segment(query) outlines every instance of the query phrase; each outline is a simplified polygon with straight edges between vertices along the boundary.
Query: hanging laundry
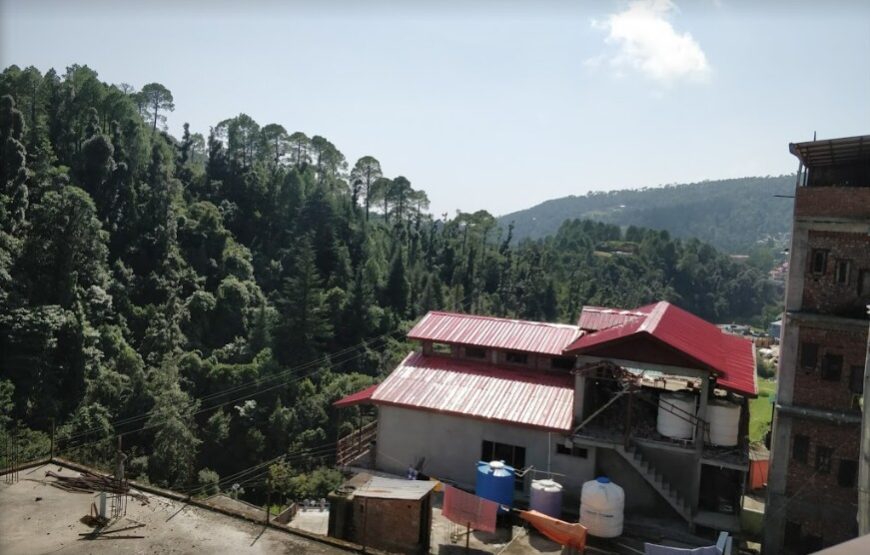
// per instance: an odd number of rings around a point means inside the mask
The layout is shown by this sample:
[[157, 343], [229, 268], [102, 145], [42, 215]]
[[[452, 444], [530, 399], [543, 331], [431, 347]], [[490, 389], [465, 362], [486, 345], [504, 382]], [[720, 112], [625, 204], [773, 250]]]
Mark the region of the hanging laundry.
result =
[[560, 520], [534, 510], [528, 511], [519, 511], [520, 517], [529, 522], [535, 529], [548, 538], [560, 545], [576, 549], [581, 552], [585, 550], [587, 529], [579, 523], [571, 523]]
[[496, 519], [498, 508], [498, 504], [450, 486], [445, 486], [442, 510], [442, 515], [449, 520], [457, 524], [470, 527], [476, 530], [492, 533], [496, 532]]
[[715, 545], [695, 548], [691, 549], [674, 547], [648, 543], [644, 543], [644, 555], [722, 555], [721, 550]]

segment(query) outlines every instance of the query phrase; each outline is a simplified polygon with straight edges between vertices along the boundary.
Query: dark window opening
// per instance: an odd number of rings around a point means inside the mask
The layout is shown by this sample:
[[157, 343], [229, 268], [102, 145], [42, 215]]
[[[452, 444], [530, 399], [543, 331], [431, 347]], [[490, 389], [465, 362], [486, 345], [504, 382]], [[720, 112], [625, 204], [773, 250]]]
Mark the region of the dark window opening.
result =
[[851, 392], [857, 394], [863, 394], [864, 384], [863, 385], [864, 377], [864, 367], [855, 365], [856, 366], [851, 366], [850, 371], [849, 387]]
[[510, 363], [517, 364], [528, 364], [528, 355], [524, 353], [508, 352], [506, 354], [506, 361]]
[[858, 466], [857, 461], [842, 459], [839, 464], [838, 475], [838, 486], [850, 488], [855, 486], [857, 478]]
[[807, 463], [809, 446], [809, 437], [804, 435], [796, 435], [793, 437], [792, 452], [792, 457], [796, 462]]
[[565, 357], [555, 357], [551, 359], [551, 368], [555, 369], [564, 370], [570, 370], [574, 368], [575, 361], [573, 358]]
[[870, 296], [870, 270], [862, 269], [858, 275], [858, 288], [857, 292], [859, 296]]
[[817, 249], [812, 251], [811, 264], [812, 274], [824, 274], [826, 270], [828, 251], [824, 250]]
[[825, 380], [832, 381], [839, 381], [842, 373], [843, 359], [842, 355], [830, 354], [825, 354], [823, 358], [821, 373], [821, 377]]
[[805, 369], [815, 369], [817, 364], [819, 349], [819, 345], [812, 343], [801, 343], [800, 347], [801, 353], [801, 366]]
[[835, 278], [836, 282], [840, 284], [847, 284], [849, 280], [850, 261], [846, 260], [839, 260], [836, 265]]
[[562, 443], [556, 443], [556, 453], [559, 454], [573, 456], [580, 458], [588, 458], [588, 449], [574, 445], [574, 446], [569, 447]]
[[802, 531], [800, 522], [787, 521], [785, 525], [784, 536], [784, 545], [789, 548], [794, 549], [802, 547]]
[[805, 553], [814, 553], [821, 550], [823, 547], [823, 539], [821, 535], [811, 534], [807, 534], [803, 539], [803, 549]]
[[[487, 462], [496, 460], [501, 461], [517, 470], [522, 470], [525, 466], [525, 447], [517, 446], [484, 440], [482, 443], [481, 460]], [[514, 486], [516, 490], [521, 491], [523, 488], [523, 478], [517, 475]]]
[[477, 348], [465, 347], [465, 356], [469, 358], [485, 359], [487, 355], [487, 351], [481, 348]]
[[448, 344], [442, 343], [433, 343], [432, 348], [434, 353], [443, 354], [452, 354], [452, 346]]
[[823, 474], [829, 474], [831, 469], [833, 449], [828, 447], [818, 446], [816, 449], [816, 458], [815, 467], [817, 472]]

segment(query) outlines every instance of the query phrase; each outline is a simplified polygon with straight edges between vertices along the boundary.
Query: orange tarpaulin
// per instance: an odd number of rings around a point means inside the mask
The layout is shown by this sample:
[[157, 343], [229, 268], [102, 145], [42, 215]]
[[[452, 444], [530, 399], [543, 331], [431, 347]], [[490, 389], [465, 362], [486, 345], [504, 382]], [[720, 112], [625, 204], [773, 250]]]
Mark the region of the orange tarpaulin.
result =
[[531, 509], [530, 511], [519, 511], [520, 517], [527, 521], [546, 537], [561, 545], [577, 549], [582, 552], [585, 548], [586, 536], [587, 531], [585, 527], [578, 523], [570, 523], [557, 519]]
[[768, 476], [769, 460], [750, 460], [750, 466], [749, 481], [751, 490], [755, 490], [763, 488], [767, 484]]

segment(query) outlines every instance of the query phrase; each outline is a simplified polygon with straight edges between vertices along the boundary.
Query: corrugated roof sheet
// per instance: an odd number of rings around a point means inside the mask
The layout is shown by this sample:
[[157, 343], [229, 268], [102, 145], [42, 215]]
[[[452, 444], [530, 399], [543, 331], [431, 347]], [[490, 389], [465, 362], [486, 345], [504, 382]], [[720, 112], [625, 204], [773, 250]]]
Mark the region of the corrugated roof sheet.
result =
[[[655, 304], [646, 316], [597, 332], [582, 336], [565, 348], [565, 353], [582, 354], [594, 354], [597, 347], [617, 345], [630, 338], [646, 336], [652, 337], [705, 367], [717, 373], [719, 386], [749, 395], [757, 395], [758, 389], [755, 379], [755, 349], [751, 341], [725, 333], [713, 324], [667, 302], [663, 301]], [[627, 347], [623, 359], [633, 360], [633, 351]], [[646, 312], [647, 306], [638, 310]]]
[[[755, 372], [754, 347], [751, 341], [724, 333], [716, 326], [667, 302], [658, 302], [647, 315], [601, 331], [584, 335], [565, 348], [565, 353], [593, 355], [597, 348], [614, 345], [633, 337], [646, 336], [652, 337], [699, 363], [703, 367], [713, 370], [718, 376], [718, 384], [722, 387], [753, 396], [757, 394]], [[632, 361], [632, 352], [628, 350], [622, 358]]]
[[378, 386], [376, 384], [346, 396], [334, 402], [332, 405], [339, 408], [352, 406], [367, 403]]
[[432, 311], [422, 318], [408, 333], [408, 339], [424, 340], [473, 346], [536, 353], [560, 356], [564, 347], [573, 341], [581, 334], [577, 326], [518, 320], [444, 312]]
[[799, 158], [806, 167], [813, 167], [831, 165], [837, 163], [848, 163], [870, 159], [870, 135], [811, 141], [800, 143], [790, 143], [789, 148], [791, 153]]
[[372, 395], [372, 403], [407, 407], [461, 415], [553, 430], [570, 430], [573, 416], [574, 385], [572, 376], [518, 370], [468, 362], [437, 356], [427, 356], [417, 352], [409, 354]]
[[367, 483], [354, 491], [354, 496], [361, 497], [388, 499], [413, 500], [420, 500], [431, 492], [437, 485], [437, 481], [421, 480], [393, 479], [377, 476], [373, 476]]
[[644, 317], [655, 305], [649, 305], [647, 306], [632, 310], [626, 310], [603, 307], [589, 306], [583, 306], [578, 323], [579, 329], [589, 332], [599, 331], [629, 322]]

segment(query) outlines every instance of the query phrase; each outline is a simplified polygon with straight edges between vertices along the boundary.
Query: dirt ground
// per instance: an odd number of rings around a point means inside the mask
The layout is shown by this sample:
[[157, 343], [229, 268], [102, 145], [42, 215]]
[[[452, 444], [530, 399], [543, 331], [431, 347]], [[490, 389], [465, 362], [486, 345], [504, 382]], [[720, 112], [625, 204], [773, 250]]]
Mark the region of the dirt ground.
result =
[[[509, 529], [505, 526], [500, 526], [494, 534], [477, 531], [472, 531], [469, 543], [470, 553], [475, 554], [484, 554], [498, 553], [502, 555], [556, 554], [563, 552], [561, 546], [537, 534], [534, 530], [528, 531], [519, 526], [513, 526]], [[434, 508], [431, 542], [431, 552], [440, 555], [455, 555], [465, 554], [465, 529], [451, 522], [442, 516], [440, 508]]]
[[5, 555], [110, 553], [115, 554], [141, 554], [156, 555], [189, 553], [304, 554], [329, 555], [347, 553], [340, 549], [220, 514], [149, 494], [147, 504], [131, 499], [128, 503], [126, 516], [109, 525], [106, 529], [118, 529], [141, 524], [145, 526], [114, 534], [105, 535], [97, 539], [87, 539], [80, 536], [94, 529], [80, 521], [96, 498], [93, 494], [68, 492], [49, 485], [44, 473], [49, 470], [68, 475], [77, 475], [74, 471], [52, 465], [20, 471], [20, 482], [10, 485], [0, 481], [0, 553]]

